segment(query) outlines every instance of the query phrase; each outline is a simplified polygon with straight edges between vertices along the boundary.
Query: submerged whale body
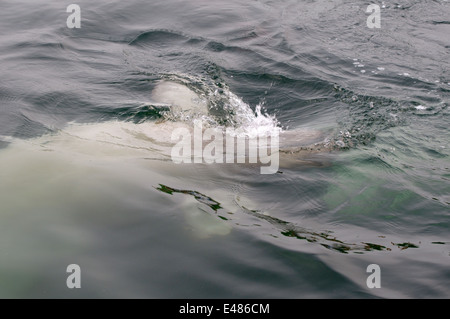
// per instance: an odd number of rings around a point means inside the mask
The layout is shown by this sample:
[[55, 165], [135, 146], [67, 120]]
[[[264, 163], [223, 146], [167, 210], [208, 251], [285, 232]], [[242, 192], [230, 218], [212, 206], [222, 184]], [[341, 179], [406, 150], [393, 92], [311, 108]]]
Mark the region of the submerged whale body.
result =
[[[92, 210], [103, 209], [104, 203], [111, 200], [108, 191], [112, 194], [123, 193], [125, 198], [115, 199], [125, 206], [132, 201], [133, 196], [143, 195], [133, 202], [139, 203], [144, 197], [157, 202], [160, 195], [159, 191], [151, 192], [158, 183], [166, 183], [186, 189], [196, 188], [201, 189], [201, 185], [193, 186], [189, 184], [195, 179], [198, 166], [174, 165], [171, 155], [175, 142], [172, 138], [172, 133], [176, 130], [184, 129], [187, 133], [195, 130], [195, 121], [205, 121], [205, 128], [221, 130], [227, 127], [216, 126], [214, 116], [211, 115], [208, 97], [195, 92], [183, 84], [173, 81], [160, 81], [152, 91], [151, 98], [153, 103], [166, 105], [171, 110], [168, 116], [157, 121], [147, 121], [139, 123], [115, 120], [97, 123], [70, 123], [65, 127], [52, 133], [29, 139], [23, 139], [7, 137], [0, 138], [9, 144], [0, 150], [0, 211], [13, 216], [27, 212], [41, 212], [51, 218], [55, 214], [67, 211], [71, 213], [81, 203]], [[323, 134], [317, 131], [309, 130], [281, 131], [273, 119], [254, 112], [236, 96], [229, 92], [235, 118], [229, 118], [234, 128], [245, 133], [250, 133], [262, 128], [280, 132], [280, 168], [305, 164], [305, 156], [318, 151], [313, 147], [303, 155], [302, 148], [323, 140]], [[199, 208], [197, 200], [188, 198], [185, 203], [180, 203], [180, 209], [185, 212], [186, 221], [199, 237], [207, 237], [212, 234], [227, 234], [230, 230], [230, 225]], [[217, 181], [231, 169], [232, 173], [243, 174], [239, 170], [244, 164], [222, 166], [220, 171], [213, 165], [201, 165], [207, 176], [216, 176]], [[225, 192], [211, 189], [207, 193], [218, 199], [231, 213], [236, 204]]]
[[[172, 134], [175, 130], [183, 129], [192, 133], [198, 121], [205, 123], [204, 128], [208, 127], [218, 131], [225, 131], [226, 127], [221, 126], [211, 127], [215, 120], [211, 115], [206, 96], [201, 96], [183, 84], [172, 81], [161, 81], [156, 85], [151, 94], [152, 103], [166, 106], [170, 109], [169, 120], [163, 119], [156, 121], [149, 121], [138, 123], [117, 120], [97, 123], [70, 123], [64, 128], [53, 133], [27, 140], [4, 138], [2, 139], [13, 144], [7, 147], [28, 147], [32, 149], [44, 151], [54, 151], [81, 156], [126, 158], [141, 157], [165, 160], [171, 160], [171, 151], [176, 142], [172, 139]], [[260, 131], [279, 134], [279, 145], [280, 165], [290, 166], [300, 163], [306, 163], [305, 158], [313, 154], [327, 151], [324, 141], [324, 134], [318, 130], [299, 129], [286, 131], [280, 129], [273, 119], [261, 114], [255, 114], [248, 105], [241, 101], [232, 111], [235, 115], [234, 122], [242, 121], [233, 128], [234, 132], [240, 132], [248, 136]], [[238, 99], [235, 95], [230, 99]]]

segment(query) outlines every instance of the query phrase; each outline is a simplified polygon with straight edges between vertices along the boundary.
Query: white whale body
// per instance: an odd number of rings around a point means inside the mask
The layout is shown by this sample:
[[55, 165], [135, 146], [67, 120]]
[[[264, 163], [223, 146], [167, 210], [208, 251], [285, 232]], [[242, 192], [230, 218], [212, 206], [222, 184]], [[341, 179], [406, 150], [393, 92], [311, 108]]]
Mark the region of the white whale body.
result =
[[[172, 131], [182, 128], [188, 131], [194, 130], [193, 122], [164, 120], [135, 123], [115, 120], [98, 123], [70, 123], [65, 127], [53, 133], [29, 139], [23, 139], [4, 137], [0, 139], [8, 142], [7, 146], [0, 149], [0, 212], [14, 216], [33, 211], [40, 211], [50, 215], [70, 209], [79, 201], [83, 201], [87, 206], [91, 200], [94, 207], [97, 200], [108, 201], [105, 192], [112, 188], [116, 191], [123, 188], [126, 194], [139, 194], [148, 192], [151, 199], [162, 195], [152, 187], [167, 180], [187, 180], [196, 175], [189, 165], [175, 165], [171, 158], [171, 152], [175, 143], [172, 138]], [[185, 85], [168, 81], [163, 81], [156, 86], [151, 95], [152, 101], [170, 106], [172, 112], [181, 113], [200, 119], [209, 113], [207, 99], [191, 90]], [[298, 130], [280, 133], [280, 157], [286, 159], [287, 165], [302, 163], [299, 147], [323, 140], [323, 134], [317, 131]], [[187, 200], [185, 207], [181, 206], [181, 210], [185, 211], [188, 223], [203, 237], [213, 234], [226, 235], [231, 229], [228, 223], [217, 218], [211, 218], [209, 213], [196, 209], [196, 201]], [[221, 192], [210, 189], [208, 194], [218, 199], [232, 211], [235, 203]], [[246, 119], [246, 123], [251, 123], [245, 129], [254, 129], [254, 122], [268, 124], [268, 119], [259, 118], [250, 110], [242, 110], [242, 114], [253, 114], [254, 118]], [[205, 165], [203, 169], [215, 174], [214, 165]], [[229, 165], [227, 169], [234, 169], [239, 165]], [[190, 186], [180, 185], [181, 190]], [[273, 129], [280, 129], [273, 125]]]

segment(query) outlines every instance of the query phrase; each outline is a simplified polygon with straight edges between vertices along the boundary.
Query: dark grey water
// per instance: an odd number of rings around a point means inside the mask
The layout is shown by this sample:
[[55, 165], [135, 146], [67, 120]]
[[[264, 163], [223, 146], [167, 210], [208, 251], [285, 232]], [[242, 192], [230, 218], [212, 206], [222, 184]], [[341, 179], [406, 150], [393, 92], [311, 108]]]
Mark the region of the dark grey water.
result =
[[[81, 28], [69, 29], [66, 24], [68, 1], [1, 1], [0, 13], [0, 298], [36, 297], [267, 298], [370, 298], [448, 298], [450, 294], [450, 144], [449, 115], [450, 79], [450, 3], [445, 0], [373, 2], [381, 7], [381, 28], [368, 29], [366, 8], [371, 2], [359, 1], [167, 1], [77, 1], [81, 8]], [[329, 146], [323, 153], [281, 168], [278, 174], [263, 175], [253, 166], [222, 164], [173, 164], [161, 150], [166, 131], [154, 131], [163, 114], [150, 95], [160, 79], [177, 79], [212, 103], [225, 125], [232, 116], [227, 105], [255, 110], [261, 104], [268, 116], [275, 116], [283, 130], [309, 129], [324, 132]], [[66, 288], [66, 266], [77, 263], [81, 268], [81, 289]], [[380, 265], [382, 287], [370, 289], [366, 284], [369, 264]], [[131, 135], [110, 135], [116, 129]]]

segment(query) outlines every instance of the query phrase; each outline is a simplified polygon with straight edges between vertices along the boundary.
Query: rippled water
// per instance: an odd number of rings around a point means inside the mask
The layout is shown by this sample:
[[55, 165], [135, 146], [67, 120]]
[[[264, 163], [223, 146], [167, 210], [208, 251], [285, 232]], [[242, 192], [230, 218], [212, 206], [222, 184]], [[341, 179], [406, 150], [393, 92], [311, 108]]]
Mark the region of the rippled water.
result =
[[[381, 1], [381, 29], [367, 28], [367, 3], [356, 1], [169, 1], [81, 2], [81, 29], [67, 28], [67, 4], [59, 1], [1, 1], [0, 11], [0, 297], [30, 297], [277, 298], [450, 297], [450, 195], [449, 65], [450, 4], [447, 0]], [[171, 125], [191, 125], [198, 115], [175, 114], [151, 95], [162, 79], [181, 83], [201, 97], [213, 114], [205, 119], [209, 126], [257, 129], [263, 125], [282, 128], [290, 140], [280, 149], [281, 165], [277, 174], [262, 175], [256, 165], [208, 164], [174, 164], [169, 158]], [[80, 265], [82, 289], [68, 289], [66, 268], [70, 264]], [[381, 288], [367, 288], [367, 268], [372, 263], [381, 268]], [[311, 136], [321, 138], [309, 145]]]

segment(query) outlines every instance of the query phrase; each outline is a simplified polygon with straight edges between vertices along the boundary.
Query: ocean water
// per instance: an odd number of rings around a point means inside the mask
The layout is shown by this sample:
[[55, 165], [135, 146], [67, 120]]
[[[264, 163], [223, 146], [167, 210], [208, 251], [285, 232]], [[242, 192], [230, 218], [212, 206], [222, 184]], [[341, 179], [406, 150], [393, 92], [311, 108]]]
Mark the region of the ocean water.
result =
[[[76, 1], [81, 10], [80, 28], [67, 27], [69, 1], [1, 1], [0, 6], [0, 289], [1, 298], [450, 298], [450, 110], [450, 3], [446, 0], [374, 1], [380, 8], [380, 28], [368, 28], [366, 8], [373, 2], [343, 0], [217, 1]], [[211, 128], [236, 128], [252, 133], [263, 127], [287, 135], [280, 149], [280, 169], [274, 174], [261, 174], [258, 164], [175, 164], [171, 159], [171, 133], [175, 128], [192, 127], [199, 119]], [[209, 114], [171, 109], [171, 91], [161, 92], [161, 81], [185, 86], [185, 98]], [[81, 289], [69, 289], [67, 266], [75, 263], [81, 267]], [[378, 264], [381, 288], [369, 288], [367, 266]]]

